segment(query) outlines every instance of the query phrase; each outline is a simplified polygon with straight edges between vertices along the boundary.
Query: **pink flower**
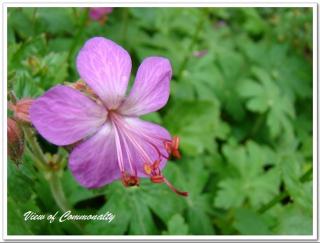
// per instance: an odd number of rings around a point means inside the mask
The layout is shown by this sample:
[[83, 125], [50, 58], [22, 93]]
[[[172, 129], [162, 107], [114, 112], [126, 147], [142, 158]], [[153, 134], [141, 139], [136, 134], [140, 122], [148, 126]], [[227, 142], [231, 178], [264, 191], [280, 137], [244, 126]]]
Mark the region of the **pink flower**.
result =
[[181, 157], [178, 150], [179, 142], [178, 137], [171, 137], [166, 129], [158, 125], [140, 120], [139, 116], [159, 110], [167, 103], [169, 96], [170, 81], [172, 73], [171, 65], [167, 58], [159, 57], [149, 57], [144, 59], [138, 70], [134, 84], [128, 97], [126, 93], [131, 70], [131, 58], [125, 49], [110, 40], [100, 37], [96, 37], [87, 41], [77, 56], [77, 69], [81, 77], [99, 98], [90, 98], [74, 88], [58, 85], [52, 88], [42, 96], [35, 100], [30, 110], [30, 114], [32, 122], [41, 135], [52, 143], [62, 146], [72, 144], [81, 141], [73, 150], [69, 157], [69, 167], [75, 177], [81, 185], [90, 188], [100, 187], [120, 178], [125, 186], [139, 185], [139, 177], [149, 177], [153, 183], [165, 183], [178, 194], [187, 195], [187, 193], [176, 190], [164, 177], [161, 172], [171, 154], [176, 157]]
[[94, 8], [90, 8], [89, 13], [90, 18], [93, 20], [98, 21], [104, 18], [113, 11], [113, 8], [111, 7], [98, 7]]

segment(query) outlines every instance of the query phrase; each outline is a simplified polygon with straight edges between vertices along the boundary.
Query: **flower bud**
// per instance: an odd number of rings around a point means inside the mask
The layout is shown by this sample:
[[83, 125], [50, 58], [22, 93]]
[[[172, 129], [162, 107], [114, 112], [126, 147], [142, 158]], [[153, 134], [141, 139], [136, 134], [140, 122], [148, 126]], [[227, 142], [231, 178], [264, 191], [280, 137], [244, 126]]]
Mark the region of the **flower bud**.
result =
[[29, 110], [32, 104], [33, 100], [34, 99], [28, 98], [24, 98], [20, 100], [15, 104], [10, 103], [8, 108], [14, 112], [14, 118], [15, 118], [19, 121], [30, 123], [31, 122], [29, 114]]
[[14, 161], [17, 164], [19, 164], [24, 151], [24, 136], [22, 131], [15, 120], [8, 118], [7, 125], [8, 148], [7, 152], [10, 159]]
[[113, 8], [111, 7], [92, 7], [94, 8], [90, 8], [89, 13], [90, 18], [95, 21], [104, 20], [108, 15], [109, 14], [113, 11]]

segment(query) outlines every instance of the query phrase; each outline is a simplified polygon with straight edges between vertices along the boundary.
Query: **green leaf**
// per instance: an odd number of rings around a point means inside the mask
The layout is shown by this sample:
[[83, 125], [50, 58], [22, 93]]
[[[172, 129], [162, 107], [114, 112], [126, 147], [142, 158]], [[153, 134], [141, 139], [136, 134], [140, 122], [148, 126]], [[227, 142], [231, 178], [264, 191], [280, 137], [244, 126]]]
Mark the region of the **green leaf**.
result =
[[187, 217], [189, 228], [190, 233], [194, 235], [210, 235], [215, 234], [215, 229], [214, 231], [212, 219], [209, 215], [210, 210], [211, 212], [210, 202], [211, 197], [207, 194], [200, 194], [198, 195], [190, 195], [190, 199], [188, 199], [188, 203], [189, 205], [187, 215]]
[[42, 94], [43, 93], [43, 89], [38, 86], [35, 81], [32, 77], [27, 71], [22, 69], [18, 69], [14, 74], [14, 75], [10, 81], [9, 79], [9, 86], [11, 86], [15, 93], [18, 98], [29, 97], [36, 97]]
[[23, 163], [17, 168], [12, 162], [8, 161], [8, 174], [8, 195], [10, 195], [14, 200], [19, 201], [26, 201], [30, 199], [34, 193], [33, 188], [35, 184], [35, 181], [34, 170], [30, 164], [29, 161]]
[[222, 180], [219, 184], [220, 189], [217, 194], [215, 201], [215, 206], [223, 208], [239, 207], [248, 199], [252, 208], [257, 208], [272, 199], [279, 192], [280, 180], [280, 173], [277, 167], [272, 168], [265, 172], [263, 168], [266, 165], [272, 165], [276, 162], [272, 152], [268, 147], [259, 146], [255, 143], [250, 141], [244, 146], [225, 145], [223, 151], [228, 161], [236, 171], [237, 173], [229, 178]]
[[312, 213], [312, 181], [301, 182], [301, 178], [303, 173], [303, 165], [304, 159], [301, 154], [296, 151], [296, 145], [291, 142], [291, 146], [289, 145], [284, 145], [279, 148], [279, 157], [280, 163], [279, 161], [280, 166], [281, 174], [286, 187], [290, 195], [294, 201], [296, 203], [302, 207], [307, 212]]
[[271, 234], [271, 232], [267, 224], [264, 219], [260, 215], [253, 211], [249, 209], [245, 208], [240, 208], [235, 210], [235, 217], [234, 226], [241, 234], [246, 235], [264, 235]]
[[85, 188], [78, 184], [78, 183], [73, 176], [69, 170], [67, 171], [65, 171], [65, 172], [62, 179], [63, 183], [63, 188], [66, 195], [68, 195], [68, 201], [73, 205], [81, 201], [95, 197], [99, 195], [102, 195], [102, 192], [98, 190], [89, 190]]
[[241, 180], [236, 178], [234, 179], [229, 178], [231, 179], [226, 179], [220, 182], [219, 185], [220, 190], [219, 190], [215, 199], [214, 205], [217, 207], [223, 208], [227, 209], [233, 207], [238, 207], [242, 205], [245, 199], [246, 195], [243, 193], [242, 182]]
[[260, 15], [256, 8], [244, 8], [242, 9], [241, 9], [245, 15], [246, 19], [245, 24], [244, 22], [244, 27], [250, 34], [255, 35], [259, 35], [263, 33], [265, 31], [266, 27], [266, 23]]
[[136, 187], [130, 188], [125, 188], [119, 183], [113, 183], [108, 189], [110, 197], [107, 202], [96, 214], [103, 214], [107, 212], [112, 212], [115, 216], [114, 220], [110, 223], [107, 224], [106, 222], [98, 221], [89, 222], [86, 227], [86, 230], [92, 234], [123, 234], [128, 231], [131, 234], [138, 234], [142, 235], [153, 234], [156, 232], [156, 228], [152, 218], [151, 212], [147, 205], [144, 202], [144, 193], [141, 189]]
[[180, 215], [178, 214], [176, 214], [169, 220], [168, 225], [168, 230], [162, 233], [165, 235], [187, 235], [188, 233], [188, 226], [185, 222], [184, 218]]
[[33, 34], [33, 29], [32, 20], [31, 18], [24, 9], [25, 8], [8, 8], [8, 25], [9, 29], [12, 29], [18, 33], [21, 37], [26, 38], [27, 38]]
[[234, 87], [241, 79], [244, 74], [243, 71], [245, 63], [241, 55], [233, 50], [224, 46], [222, 48], [219, 44], [219, 48], [215, 49], [205, 49], [208, 53], [204, 56], [200, 58], [192, 56], [187, 67], [185, 74], [181, 80], [194, 86], [195, 91], [199, 100], [215, 100], [218, 98], [221, 103], [222, 108], [226, 110], [235, 120], [239, 120], [243, 119], [244, 113], [243, 105], [239, 101], [239, 95]]
[[306, 213], [300, 208], [293, 206], [295, 205], [290, 205], [285, 207], [284, 207], [282, 211], [278, 216], [278, 225], [275, 231], [276, 231], [277, 234], [286, 235], [311, 235], [313, 231], [312, 216], [312, 214]]
[[[189, 227], [189, 233], [197, 235], [206, 235], [215, 233], [210, 216], [207, 214], [211, 213], [211, 198], [209, 193], [204, 192], [206, 188], [206, 184], [210, 176], [209, 171], [206, 167], [205, 160], [204, 156], [198, 156], [198, 157], [187, 159], [183, 159], [179, 161], [182, 169], [179, 171], [183, 171], [182, 177], [186, 183], [182, 184], [183, 188], [188, 191], [189, 195], [186, 199], [187, 205], [187, 220]], [[173, 170], [169, 168], [171, 172]]]
[[[108, 211], [116, 215], [114, 219], [110, 224], [96, 221], [87, 223], [86, 230], [92, 234], [123, 234], [127, 232], [130, 234], [139, 234], [143, 235], [152, 234], [159, 234], [160, 232], [155, 223], [154, 217], [157, 217], [164, 224], [169, 221], [174, 214], [182, 213], [182, 210], [186, 207], [185, 198], [177, 195], [173, 192], [164, 184], [153, 184], [148, 180], [141, 180], [141, 185], [138, 187], [125, 188], [120, 182], [114, 182], [106, 188], [106, 197], [107, 203], [96, 213], [105, 213]], [[181, 178], [178, 167], [171, 163], [169, 163], [163, 172], [165, 176], [174, 186], [178, 188], [182, 187], [183, 180]]]
[[290, 135], [293, 133], [292, 128], [291, 121], [295, 116], [295, 111], [292, 102], [288, 96], [283, 95], [278, 87], [271, 78], [269, 74], [264, 70], [257, 67], [252, 68], [253, 75], [257, 78], [258, 82], [251, 80], [247, 80], [243, 82], [239, 89], [239, 92], [243, 97], [248, 99], [246, 103], [247, 108], [251, 111], [261, 113], [267, 112], [267, 125], [269, 126], [271, 137], [275, 137], [281, 134], [282, 130], [283, 131]]
[[73, 42], [72, 38], [54, 38], [48, 42], [48, 49], [53, 52], [68, 52], [72, 47], [72, 42]]
[[174, 105], [166, 115], [164, 118], [164, 124], [172, 134], [176, 134], [181, 137], [181, 147], [182, 151], [189, 155], [197, 155], [202, 153], [205, 151], [213, 151], [216, 145], [214, 141], [215, 138], [224, 138], [228, 132], [228, 126], [220, 120], [219, 113], [219, 106], [217, 102], [202, 101], [202, 102], [176, 101]]
[[32, 226], [37, 226], [37, 223], [30, 221], [24, 221], [24, 216], [23, 216], [25, 212], [32, 211], [38, 212], [38, 209], [34, 202], [35, 201], [31, 201], [25, 200], [25, 204], [22, 206], [18, 204], [16, 200], [15, 200], [10, 197], [8, 197], [8, 222], [7, 227], [8, 235], [33, 235], [34, 233]]
[[[146, 190], [143, 195], [145, 203], [152, 211], [156, 215], [165, 223], [171, 218], [173, 214], [178, 213], [182, 213], [182, 210], [186, 207], [185, 198], [177, 195], [173, 192], [165, 185], [151, 185], [146, 188]], [[164, 174], [169, 181], [173, 183], [175, 187], [180, 188], [185, 190], [187, 189], [187, 185], [181, 181], [181, 176], [183, 176], [181, 172], [179, 174], [179, 169], [174, 165], [168, 164], [164, 170]], [[160, 199], [165, 197], [165, 202]]]
[[75, 25], [74, 27], [73, 21], [71, 15], [73, 10], [70, 8], [38, 8], [37, 11], [36, 15], [40, 22], [42, 22], [44, 27], [46, 27], [46, 31], [52, 34], [63, 33], [63, 32], [72, 33], [74, 30]]
[[61, 52], [63, 53], [50, 53], [41, 59], [40, 64], [40, 70], [39, 70], [41, 78], [40, 85], [45, 89], [52, 87], [52, 86], [63, 82], [66, 81], [67, 73], [68, 66], [67, 59], [68, 56], [66, 52]]

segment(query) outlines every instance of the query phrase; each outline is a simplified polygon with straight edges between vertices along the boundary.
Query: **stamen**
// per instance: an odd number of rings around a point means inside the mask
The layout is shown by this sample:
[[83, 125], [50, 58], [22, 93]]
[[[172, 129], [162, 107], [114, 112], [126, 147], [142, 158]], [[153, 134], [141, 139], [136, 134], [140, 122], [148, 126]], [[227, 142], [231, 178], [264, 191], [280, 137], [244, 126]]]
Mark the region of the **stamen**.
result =
[[139, 186], [139, 178], [135, 175], [130, 175], [125, 172], [122, 172], [122, 174], [121, 179], [124, 186], [126, 187]]
[[[152, 143], [152, 139], [157, 139], [161, 141], [171, 141], [169, 140], [155, 136], [156, 137], [152, 137], [142, 132], [136, 132], [136, 130], [141, 130], [137, 128], [137, 129], [131, 131], [134, 133], [138, 136], [140, 137], [144, 137], [146, 142], [153, 147], [156, 151], [160, 160], [162, 157], [168, 160], [169, 158], [168, 156], [164, 155], [154, 143]], [[126, 123], [121, 123], [121, 126], [122, 124], [124, 128], [131, 129], [131, 127]], [[134, 138], [135, 137], [131, 138], [134, 140], [134, 144], [138, 144]], [[144, 149], [140, 147], [140, 152], [144, 152]], [[115, 116], [113, 117], [117, 120], [120, 120]], [[149, 156], [144, 156], [147, 157]]]
[[181, 155], [179, 150], [173, 150], [172, 153], [173, 157], [178, 158], [176, 159], [181, 159]]
[[179, 147], [180, 142], [180, 138], [178, 136], [174, 136], [172, 140], [172, 145], [173, 149], [177, 150]]
[[166, 150], [169, 154], [172, 154], [174, 158], [180, 159], [181, 157], [181, 155], [179, 149], [180, 138], [178, 136], [174, 136], [172, 140], [170, 141], [164, 141], [164, 145]]
[[164, 181], [164, 177], [161, 175], [157, 175], [150, 177], [150, 180], [154, 183], [163, 183]]
[[114, 124], [115, 138], [117, 156], [118, 160], [116, 161], [118, 161], [118, 165], [120, 169], [121, 172], [124, 172], [124, 166], [122, 152], [120, 140], [116, 125]]
[[159, 159], [161, 159], [161, 157], [162, 157], [168, 160], [170, 158], [162, 153], [161, 152], [157, 146], [153, 143], [152, 142], [151, 140], [154, 139], [159, 139], [161, 141], [168, 141], [168, 140], [161, 138], [154, 136], [156, 137], [150, 137], [150, 136], [146, 134], [141, 132], [142, 133], [136, 133], [137, 135], [145, 138], [146, 139], [145, 141], [155, 149], [158, 155]]
[[184, 192], [177, 189], [165, 178], [163, 178], [165, 183], [167, 184], [169, 188], [177, 194], [183, 196], [188, 196], [188, 192]]
[[112, 117], [115, 125], [116, 123], [118, 126], [123, 128], [122, 130], [124, 135], [129, 139], [132, 144], [136, 146], [138, 150], [141, 154], [143, 158], [146, 162], [152, 161], [148, 154], [145, 151], [141, 146], [136, 140], [133, 136], [129, 135], [131, 134], [125, 131], [127, 131], [126, 127], [126, 123], [124, 123], [118, 119], [117, 115], [116, 114], [112, 114]]
[[130, 152], [129, 147], [127, 143], [126, 139], [123, 138], [122, 140], [125, 147], [125, 149], [128, 160], [130, 168], [132, 174], [137, 175], [137, 168], [135, 167], [133, 167], [132, 157]]
[[160, 175], [161, 173], [160, 168], [159, 170], [160, 160], [155, 160], [152, 164], [148, 163], [144, 163], [144, 170], [147, 175]]
[[150, 163], [144, 163], [144, 170], [147, 175], [150, 175], [152, 171], [152, 169]]
[[[168, 159], [168, 157], [162, 154], [159, 148], [151, 141], [155, 138], [143, 133], [138, 133], [129, 126], [119, 118], [116, 113], [110, 112], [109, 113], [110, 116], [115, 128], [115, 136], [117, 152], [118, 159], [120, 168], [122, 172], [122, 183], [126, 186], [132, 186], [139, 185], [139, 180], [136, 169], [133, 165], [132, 157], [129, 151], [129, 146], [125, 138], [127, 138], [137, 150], [140, 154], [144, 161], [143, 168], [146, 174], [150, 176], [150, 180], [154, 183], [164, 183], [174, 192], [179, 195], [184, 196], [188, 196], [188, 192], [184, 192], [177, 189], [163, 176], [159, 167], [161, 162], [162, 158]], [[160, 139], [163, 143], [164, 147], [170, 156], [171, 153], [175, 158], [180, 158], [181, 156], [179, 149], [180, 138], [178, 136], [174, 136], [172, 140], [164, 139]], [[132, 132], [140, 138], [144, 138], [147, 143], [155, 150], [158, 155], [158, 159], [151, 163], [151, 159], [149, 154], [145, 150], [136, 139]], [[131, 171], [133, 175], [131, 175], [124, 171], [123, 158], [121, 148], [120, 135], [122, 136], [122, 141], [125, 148]], [[116, 129], [122, 129], [121, 135]]]

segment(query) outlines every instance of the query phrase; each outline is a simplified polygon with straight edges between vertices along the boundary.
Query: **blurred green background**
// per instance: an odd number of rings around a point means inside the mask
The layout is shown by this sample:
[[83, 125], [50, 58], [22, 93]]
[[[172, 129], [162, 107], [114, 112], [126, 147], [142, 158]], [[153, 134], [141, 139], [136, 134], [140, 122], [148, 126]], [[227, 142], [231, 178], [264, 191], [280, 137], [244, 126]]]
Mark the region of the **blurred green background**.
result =
[[[129, 51], [133, 61], [133, 78], [138, 66], [145, 57], [157, 55], [168, 57], [173, 65], [170, 101], [161, 111], [148, 115], [144, 118], [162, 125], [181, 138], [182, 159], [168, 162], [164, 173], [175, 186], [189, 192], [189, 197], [185, 198], [176, 195], [164, 185], [153, 184], [148, 180], [143, 180], [139, 188], [124, 188], [119, 181], [97, 190], [88, 190], [79, 186], [66, 166], [58, 173], [67, 199], [74, 209], [73, 214], [113, 212], [116, 216], [112, 223], [108, 224], [103, 221], [90, 221], [57, 223], [24, 221], [23, 214], [29, 210], [44, 214], [51, 214], [60, 210], [53, 198], [44, 173], [37, 170], [28, 152], [24, 153], [23, 164], [18, 168], [8, 161], [8, 234], [76, 234], [99, 235], [129, 234], [228, 235], [241, 234], [245, 235], [312, 234], [312, 9], [308, 8], [116, 8], [101, 21], [90, 20], [88, 8], [8, 8], [8, 91], [13, 90], [18, 97], [37, 97], [52, 86], [66, 81], [73, 82], [79, 79], [75, 66], [75, 56], [86, 40], [94, 36], [103, 36], [116, 42]], [[53, 154], [58, 150], [38, 137], [45, 152]]]

